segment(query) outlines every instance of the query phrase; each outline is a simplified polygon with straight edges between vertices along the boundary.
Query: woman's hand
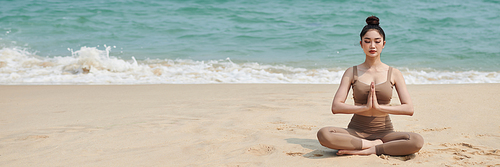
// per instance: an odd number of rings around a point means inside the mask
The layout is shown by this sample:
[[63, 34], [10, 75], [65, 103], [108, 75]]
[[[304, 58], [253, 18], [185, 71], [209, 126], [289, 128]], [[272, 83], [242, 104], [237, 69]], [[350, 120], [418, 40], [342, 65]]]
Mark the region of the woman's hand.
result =
[[368, 97], [366, 106], [367, 106], [369, 110], [375, 109], [376, 110], [380, 110], [380, 104], [379, 106], [378, 102], [375, 89], [375, 83], [373, 82], [371, 82], [370, 87], [370, 91]]
[[373, 87], [374, 82], [373, 81], [370, 85], [370, 90], [367, 101], [366, 106], [368, 109], [369, 110], [373, 109], [373, 101], [374, 95], [375, 93], [373, 92], [376, 92], [372, 90], [374, 90]]
[[375, 89], [375, 84], [373, 81], [371, 84], [371, 90], [370, 90], [372, 97], [371, 96], [372, 100], [372, 106], [371, 108], [378, 110], [380, 110], [380, 104], [379, 106], [378, 102]]

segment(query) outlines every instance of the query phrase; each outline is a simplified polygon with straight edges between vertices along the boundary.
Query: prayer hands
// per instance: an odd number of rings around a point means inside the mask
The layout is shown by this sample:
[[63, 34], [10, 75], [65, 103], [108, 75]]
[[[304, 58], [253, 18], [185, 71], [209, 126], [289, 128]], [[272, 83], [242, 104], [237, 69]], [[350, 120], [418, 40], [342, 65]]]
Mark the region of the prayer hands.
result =
[[371, 82], [370, 86], [370, 90], [367, 101], [367, 104], [366, 104], [369, 109], [372, 109], [379, 110], [380, 106], [378, 103], [378, 102], [375, 90], [375, 83], [373, 82]]

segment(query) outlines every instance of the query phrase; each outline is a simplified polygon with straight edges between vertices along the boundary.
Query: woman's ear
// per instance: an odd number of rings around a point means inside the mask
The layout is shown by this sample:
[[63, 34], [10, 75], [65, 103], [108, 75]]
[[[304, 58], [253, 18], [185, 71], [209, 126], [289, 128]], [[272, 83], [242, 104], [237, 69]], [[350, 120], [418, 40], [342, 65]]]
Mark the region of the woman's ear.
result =
[[383, 45], [383, 49], [385, 47], [386, 41], [384, 39]]

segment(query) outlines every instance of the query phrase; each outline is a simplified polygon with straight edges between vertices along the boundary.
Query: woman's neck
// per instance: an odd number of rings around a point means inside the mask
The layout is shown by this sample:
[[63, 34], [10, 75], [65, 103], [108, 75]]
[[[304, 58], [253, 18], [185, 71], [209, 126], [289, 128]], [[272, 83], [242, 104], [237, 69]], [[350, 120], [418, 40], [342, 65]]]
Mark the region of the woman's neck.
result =
[[364, 62], [363, 65], [364, 66], [368, 69], [372, 68], [376, 68], [384, 65], [384, 63], [382, 63], [379, 56], [378, 57], [372, 58], [367, 57]]

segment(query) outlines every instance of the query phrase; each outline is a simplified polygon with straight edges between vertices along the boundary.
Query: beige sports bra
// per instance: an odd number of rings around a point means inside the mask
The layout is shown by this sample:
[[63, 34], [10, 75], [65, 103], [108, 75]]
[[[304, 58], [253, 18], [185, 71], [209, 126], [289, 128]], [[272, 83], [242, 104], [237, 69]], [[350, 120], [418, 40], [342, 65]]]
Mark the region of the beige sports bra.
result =
[[[353, 82], [351, 85], [353, 90], [353, 97], [356, 104], [366, 104], [370, 90], [370, 85], [359, 81], [358, 80], [357, 66], [353, 66], [353, 71], [354, 75]], [[375, 90], [377, 98], [379, 104], [389, 104], [391, 100], [392, 96], [392, 93], [393, 85], [391, 82], [392, 67], [389, 67], [389, 68], [386, 81], [375, 85]]]

